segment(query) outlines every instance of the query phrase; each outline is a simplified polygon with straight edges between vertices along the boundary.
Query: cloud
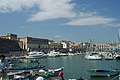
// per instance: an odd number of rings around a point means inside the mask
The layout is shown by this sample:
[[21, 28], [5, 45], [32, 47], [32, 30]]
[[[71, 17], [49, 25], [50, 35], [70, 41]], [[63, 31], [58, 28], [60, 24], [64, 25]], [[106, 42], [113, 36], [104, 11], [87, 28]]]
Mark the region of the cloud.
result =
[[[57, 19], [62, 18], [67, 19], [71, 22], [64, 23], [64, 25], [78, 26], [81, 25], [104, 25], [119, 26], [120, 24], [118, 23], [116, 23], [116, 19], [107, 17], [101, 16], [98, 15], [98, 12], [93, 11], [89, 12], [86, 11], [86, 13], [84, 10], [87, 10], [85, 6], [81, 6], [84, 8], [79, 7], [81, 8], [79, 9], [75, 7], [78, 6], [82, 5], [83, 4], [78, 5], [74, 2], [75, 3], [71, 2], [74, 0], [0, 0], [0, 13], [5, 13], [18, 11], [22, 11], [30, 9], [34, 7], [37, 7], [37, 9], [33, 14], [31, 10], [31, 16], [30, 14], [28, 20], [29, 22], [36, 21], [41, 21], [53, 19]], [[82, 9], [83, 9], [83, 10], [79, 10]], [[75, 10], [77, 9], [77, 11]]]
[[115, 27], [120, 27], [120, 22], [116, 22], [108, 24], [107, 23], [108, 26]]
[[98, 12], [94, 11], [92, 12], [79, 12], [77, 16], [77, 18], [83, 18], [95, 16]]
[[65, 18], [72, 18], [76, 16], [75, 12], [73, 10], [74, 6], [75, 5], [69, 2], [72, 0], [44, 0], [40, 1], [40, 3], [38, 3], [40, 11], [35, 14], [32, 14], [29, 20], [27, 21], [41, 21], [50, 19]]
[[4, 12], [4, 13], [8, 12], [23, 11], [26, 9], [29, 9], [34, 7], [35, 5], [38, 9], [37, 12], [33, 14], [31, 14], [29, 19], [27, 20], [30, 21], [41, 21], [50, 19], [65, 18], [72, 18], [76, 16], [76, 13], [73, 11], [75, 3], [71, 3], [72, 0], [0, 0], [0, 12]]
[[27, 9], [31, 8], [36, 4], [37, 0], [0, 0], [0, 12], [4, 12], [4, 13], [8, 12], [21, 11], [25, 9]]
[[88, 25], [106, 25], [112, 23], [116, 21], [117, 20], [113, 18], [109, 18], [101, 16], [93, 16], [91, 15], [90, 17], [86, 17], [82, 18], [74, 19], [67, 23], [66, 24], [66, 25], [70, 25], [74, 26], [83, 25], [83, 26]]

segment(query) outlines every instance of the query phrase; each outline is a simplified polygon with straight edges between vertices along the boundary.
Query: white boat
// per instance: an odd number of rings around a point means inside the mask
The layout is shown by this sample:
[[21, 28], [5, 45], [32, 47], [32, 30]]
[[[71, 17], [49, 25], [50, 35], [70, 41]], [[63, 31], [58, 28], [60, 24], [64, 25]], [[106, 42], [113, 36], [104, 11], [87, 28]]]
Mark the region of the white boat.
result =
[[103, 59], [107, 60], [111, 60], [115, 59], [115, 55], [111, 52], [100, 52], [100, 54], [101, 54]]
[[45, 52], [41, 52], [33, 51], [34, 52], [29, 52], [27, 56], [25, 57], [28, 58], [41, 58], [46, 57], [48, 56], [43, 53]]
[[65, 53], [61, 53], [58, 55], [63, 56], [67, 56], [69, 55]]
[[56, 57], [60, 56], [60, 54], [59, 56], [60, 52], [56, 52], [54, 49], [52, 52], [51, 50], [48, 54], [47, 53], [48, 57]]
[[97, 53], [91, 53], [86, 55], [85, 54], [85, 58], [91, 60], [101, 60], [103, 58]]
[[116, 54], [115, 58], [118, 59], [120, 59], [120, 54]]
[[76, 54], [74, 53], [68, 53], [69, 56], [74, 55]]

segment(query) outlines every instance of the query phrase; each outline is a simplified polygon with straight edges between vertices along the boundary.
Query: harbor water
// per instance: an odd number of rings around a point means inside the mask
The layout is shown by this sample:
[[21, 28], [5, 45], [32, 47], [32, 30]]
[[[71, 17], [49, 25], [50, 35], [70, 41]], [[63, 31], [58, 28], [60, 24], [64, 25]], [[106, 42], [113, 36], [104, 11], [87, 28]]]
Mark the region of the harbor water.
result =
[[[93, 69], [114, 69], [112, 68], [120, 69], [120, 60], [88, 60], [84, 58], [84, 55], [75, 55], [73, 56], [64, 56], [60, 57], [48, 58], [40, 59], [38, 60], [42, 63], [41, 64], [46, 66], [47, 68], [52, 69], [58, 68], [60, 67], [64, 67], [64, 76], [65, 80], [70, 80], [68, 79], [72, 78], [70, 79], [75, 78], [77, 79], [81, 77], [84, 79], [89, 80], [111, 80], [111, 77], [90, 77], [90, 75], [88, 71], [88, 70]], [[28, 65], [35, 65], [32, 63], [30, 64]], [[25, 64], [21, 63], [23, 64], [21, 65], [27, 65]], [[118, 80], [120, 79], [116, 79], [114, 80]]]

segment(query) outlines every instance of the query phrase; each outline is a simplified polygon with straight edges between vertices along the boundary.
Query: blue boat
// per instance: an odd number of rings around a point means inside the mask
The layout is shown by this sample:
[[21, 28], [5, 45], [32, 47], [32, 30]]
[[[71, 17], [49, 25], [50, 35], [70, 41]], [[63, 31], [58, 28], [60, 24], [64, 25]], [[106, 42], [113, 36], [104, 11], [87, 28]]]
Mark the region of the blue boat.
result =
[[119, 74], [119, 70], [111, 70], [99, 69], [92, 69], [87, 71], [89, 72], [91, 77], [107, 77], [114, 76]]

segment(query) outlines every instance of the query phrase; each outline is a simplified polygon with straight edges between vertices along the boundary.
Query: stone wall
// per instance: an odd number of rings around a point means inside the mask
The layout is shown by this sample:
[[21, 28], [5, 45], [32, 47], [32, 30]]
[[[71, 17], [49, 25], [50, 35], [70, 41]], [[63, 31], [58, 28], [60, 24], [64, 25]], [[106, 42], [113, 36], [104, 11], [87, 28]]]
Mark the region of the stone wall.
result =
[[6, 39], [0, 38], [0, 53], [8, 53], [12, 51], [20, 51], [21, 49], [17, 41]]

